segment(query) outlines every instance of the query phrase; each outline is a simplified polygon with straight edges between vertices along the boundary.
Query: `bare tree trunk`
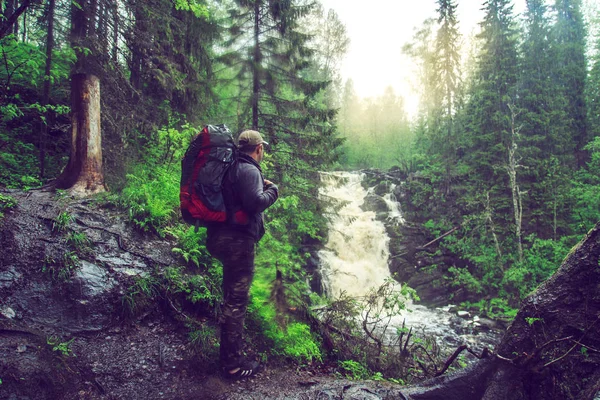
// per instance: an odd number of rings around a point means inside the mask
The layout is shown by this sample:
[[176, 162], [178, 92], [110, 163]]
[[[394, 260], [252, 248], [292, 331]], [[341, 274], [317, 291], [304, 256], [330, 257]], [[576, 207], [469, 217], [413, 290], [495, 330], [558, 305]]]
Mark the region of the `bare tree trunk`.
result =
[[24, 44], [27, 40], [27, 8], [23, 13], [23, 19], [22, 17], [23, 22], [22, 31], [22, 41]]
[[133, 40], [131, 48], [130, 79], [131, 84], [136, 90], [140, 90], [142, 87], [142, 74], [144, 67], [143, 51], [141, 42], [142, 40], [140, 36], [142, 32], [146, 32], [146, 22], [144, 19], [143, 4], [139, 1], [135, 1], [133, 11], [134, 25], [133, 30], [130, 34]]
[[507, 170], [509, 177], [512, 196], [514, 214], [515, 224], [515, 230], [517, 242], [517, 248], [520, 262], [523, 258], [522, 235], [522, 192], [521, 192], [517, 182], [517, 168], [519, 167], [516, 153], [518, 148], [517, 139], [519, 134], [519, 130], [515, 125], [516, 114], [513, 105], [509, 104], [508, 106], [511, 112], [511, 142], [508, 148], [508, 161]]
[[498, 238], [496, 232], [495, 224], [492, 217], [492, 211], [490, 203], [490, 197], [489, 190], [486, 194], [486, 202], [485, 206], [486, 212], [486, 219], [489, 225], [492, 236], [494, 240], [495, 247], [499, 260], [502, 258], [502, 253]]
[[116, 3], [112, 5], [113, 30], [112, 57], [114, 63], [118, 65], [118, 50], [119, 28], [120, 27], [119, 18], [118, 3], [114, 2]]
[[24, 0], [20, 6], [15, 9], [17, 3], [13, 1], [8, 1], [4, 14], [5, 19], [0, 25], [0, 39], [8, 34], [13, 33], [16, 35], [18, 32], [18, 23], [16, 23], [19, 16], [30, 6], [31, 0]]
[[260, 2], [255, 0], [254, 7], [254, 42], [253, 65], [253, 80], [252, 103], [252, 129], [258, 129], [259, 118], [258, 114], [259, 92], [259, 71], [261, 60], [259, 37], [260, 33]]
[[98, 22], [97, 35], [98, 43], [100, 50], [100, 54], [105, 55], [109, 55], [108, 46], [108, 6], [104, 2], [100, 2], [98, 6]]
[[[48, 5], [48, 25], [46, 45], [46, 61], [44, 79], [43, 91], [41, 104], [44, 107], [49, 104], [50, 88], [50, 77], [52, 62], [52, 55], [54, 40], [54, 22], [55, 0], [49, 0]], [[45, 175], [45, 153], [46, 139], [48, 132], [48, 130], [50, 111], [45, 111], [45, 121], [42, 121], [40, 128], [40, 153], [39, 157], [40, 165], [40, 178], [43, 179]]]
[[87, 195], [105, 191], [102, 169], [102, 156], [100, 118], [100, 83], [98, 78], [92, 75], [77, 74], [72, 77], [72, 135], [71, 152], [69, 162], [56, 183], [56, 187], [60, 189], [70, 189], [75, 195]]

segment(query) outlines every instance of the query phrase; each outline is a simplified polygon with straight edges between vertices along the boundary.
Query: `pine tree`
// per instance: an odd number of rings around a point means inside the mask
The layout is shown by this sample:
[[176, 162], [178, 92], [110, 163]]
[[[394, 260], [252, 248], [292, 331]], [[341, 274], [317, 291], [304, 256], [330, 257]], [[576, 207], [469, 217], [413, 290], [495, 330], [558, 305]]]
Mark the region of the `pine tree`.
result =
[[[94, 73], [94, 68], [97, 64], [97, 59], [83, 51], [79, 51], [71, 76], [71, 88], [72, 136], [70, 157], [67, 165], [54, 184], [58, 188], [71, 190], [72, 194], [84, 195], [105, 191], [104, 183], [102, 149], [102, 141], [100, 115], [100, 80]], [[71, 34], [72, 46], [82, 48], [84, 44], [90, 43], [95, 37], [95, 24], [96, 2], [86, 0], [72, 5], [71, 18]]]
[[585, 82], [587, 74], [585, 52], [586, 37], [584, 22], [581, 10], [581, 0], [556, 0], [554, 7], [556, 14], [556, 22], [552, 31], [552, 37], [556, 44], [556, 49], [553, 55], [556, 66], [553, 77], [560, 87], [563, 95], [566, 100], [565, 108], [570, 135], [570, 139], [575, 145], [576, 166], [584, 167], [587, 159], [586, 151], [583, 149], [589, 140], [586, 125], [586, 110], [584, 94]]
[[241, 128], [252, 128], [262, 132], [273, 146], [274, 167], [279, 178], [292, 180], [301, 187], [296, 179], [308, 179], [312, 172], [333, 161], [337, 156], [336, 148], [341, 142], [335, 135], [335, 127], [333, 123], [334, 112], [316, 96], [328, 85], [326, 81], [314, 79], [309, 75], [314, 51], [308, 47], [309, 34], [300, 29], [299, 21], [310, 12], [312, 5], [293, 1], [238, 0], [236, 8], [230, 10], [231, 22], [228, 46], [229, 52], [221, 58], [235, 72], [231, 80], [238, 85], [238, 92], [234, 95], [237, 120], [233, 125]]
[[434, 29], [436, 20], [432, 19], [427, 19], [423, 23], [421, 28], [417, 30], [413, 36], [412, 42], [404, 45], [402, 49], [403, 53], [413, 58], [417, 71], [414, 81], [416, 82], [415, 87], [419, 95], [419, 105], [418, 114], [416, 122], [416, 139], [417, 151], [432, 154], [434, 146], [433, 144], [434, 138], [432, 137], [434, 130], [435, 122], [438, 118], [436, 111], [436, 104], [440, 104], [436, 97], [438, 93], [435, 72], [436, 58]]
[[311, 67], [310, 76], [314, 79], [330, 82], [326, 89], [325, 96], [325, 103], [330, 108], [340, 108], [340, 93], [342, 93], [342, 81], [340, 73], [340, 64], [342, 57], [346, 54], [351, 40], [348, 38], [345, 25], [340, 21], [337, 13], [332, 9], [328, 10], [326, 16], [322, 6], [317, 4], [309, 16], [302, 21], [307, 33], [312, 36], [309, 43], [309, 47], [314, 50], [313, 62]]
[[517, 214], [519, 205], [515, 206], [515, 197], [519, 192], [517, 178], [513, 179], [511, 168], [515, 167], [519, 156], [518, 152], [514, 152], [518, 134], [514, 120], [519, 111], [515, 107], [518, 70], [517, 38], [511, 6], [508, 0], [489, 0], [484, 5], [485, 13], [480, 38], [482, 45], [468, 103], [464, 111], [465, 131], [464, 143], [466, 152], [464, 159], [470, 169], [470, 187], [471, 193], [464, 201], [480, 205], [473, 212], [480, 213], [490, 235], [494, 240], [497, 256], [501, 258], [504, 253], [499, 245], [511, 229], [520, 223]]
[[459, 48], [460, 34], [458, 30], [458, 22], [456, 18], [456, 4], [451, 0], [438, 0], [438, 21], [439, 27], [436, 38], [435, 57], [435, 69], [434, 74], [437, 84], [434, 102], [435, 106], [434, 119], [432, 126], [434, 140], [433, 144], [435, 151], [441, 155], [445, 171], [445, 193], [449, 194], [453, 168], [456, 164], [456, 148], [457, 144], [454, 117], [456, 111], [459, 80], [460, 76], [460, 59]]
[[500, 189], [506, 186], [505, 175], [501, 168], [506, 159], [506, 152], [510, 142], [510, 113], [509, 105], [515, 101], [518, 65], [516, 34], [511, 6], [508, 0], [489, 0], [484, 4], [486, 13], [482, 26], [480, 37], [483, 43], [478, 63], [478, 67], [467, 112], [469, 120], [468, 132], [471, 145], [468, 158], [480, 178], [490, 189], [494, 187]]
[[[595, 49], [595, 53], [592, 61], [592, 65], [586, 86], [586, 103], [588, 107], [589, 137], [594, 138], [600, 136], [600, 31], [596, 38]], [[598, 15], [594, 21], [596, 28], [600, 27], [600, 15]]]
[[529, 212], [526, 218], [530, 230], [543, 237], [557, 236], [557, 219], [566, 186], [565, 178], [569, 168], [574, 162], [574, 144], [569, 135], [564, 105], [566, 103], [561, 89], [552, 78], [554, 69], [553, 48], [550, 38], [551, 27], [546, 5], [543, 0], [529, 0], [525, 16], [525, 33], [522, 45], [522, 68], [520, 75], [519, 92], [521, 112], [518, 118], [522, 142], [520, 152], [528, 168], [521, 171], [524, 178], [524, 188], [528, 193], [525, 209]]

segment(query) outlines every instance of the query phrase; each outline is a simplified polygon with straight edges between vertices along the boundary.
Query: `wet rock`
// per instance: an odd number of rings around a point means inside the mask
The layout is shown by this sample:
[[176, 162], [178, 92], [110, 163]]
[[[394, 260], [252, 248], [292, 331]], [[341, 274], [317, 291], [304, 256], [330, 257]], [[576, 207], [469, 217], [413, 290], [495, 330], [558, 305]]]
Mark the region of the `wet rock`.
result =
[[110, 292], [110, 290], [116, 286], [116, 282], [110, 278], [106, 270], [94, 264], [82, 259], [80, 267], [76, 272], [73, 278], [73, 285], [78, 286], [83, 297], [93, 297]]
[[5, 271], [0, 271], [0, 288], [8, 288], [13, 285], [17, 283], [18, 281], [22, 276], [19, 272], [15, 270], [12, 267]]
[[7, 306], [3, 306], [5, 307], [0, 308], [0, 314], [6, 318], [11, 319], [15, 318], [16, 314], [16, 312], [11, 308]]
[[373, 193], [377, 195], [383, 197], [385, 194], [389, 193], [391, 184], [387, 181], [383, 181], [379, 183], [372, 189]]
[[[171, 252], [174, 244], [166, 240], [141, 233], [126, 223], [118, 213], [96, 207], [88, 200], [74, 200], [56, 199], [52, 192], [32, 191], [10, 193], [20, 204], [12, 213], [3, 218], [0, 230], [0, 294], [4, 307], [10, 307], [16, 315], [22, 315], [23, 323], [38, 327], [54, 333], [99, 331], [112, 325], [122, 312], [122, 295], [133, 282], [132, 277], [146, 274], [158, 267], [179, 264]], [[68, 240], [74, 234], [86, 238], [90, 245], [77, 247]], [[70, 216], [67, 223], [58, 229], [56, 223], [58, 216], [64, 213]]]
[[366, 196], [363, 204], [360, 208], [364, 211], [372, 211], [378, 213], [389, 213], [389, 208], [386, 202], [381, 196], [371, 193]]

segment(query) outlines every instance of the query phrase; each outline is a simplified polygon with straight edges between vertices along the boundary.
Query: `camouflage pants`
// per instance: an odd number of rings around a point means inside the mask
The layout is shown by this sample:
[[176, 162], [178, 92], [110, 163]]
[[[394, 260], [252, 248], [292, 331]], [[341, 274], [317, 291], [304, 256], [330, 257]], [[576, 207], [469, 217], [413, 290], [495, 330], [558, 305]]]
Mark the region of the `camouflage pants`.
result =
[[254, 239], [246, 234], [236, 231], [223, 229], [209, 235], [207, 241], [207, 250], [223, 264], [223, 303], [221, 324], [220, 355], [221, 366], [227, 368], [237, 367], [242, 360], [244, 320], [249, 298], [249, 289], [254, 275]]

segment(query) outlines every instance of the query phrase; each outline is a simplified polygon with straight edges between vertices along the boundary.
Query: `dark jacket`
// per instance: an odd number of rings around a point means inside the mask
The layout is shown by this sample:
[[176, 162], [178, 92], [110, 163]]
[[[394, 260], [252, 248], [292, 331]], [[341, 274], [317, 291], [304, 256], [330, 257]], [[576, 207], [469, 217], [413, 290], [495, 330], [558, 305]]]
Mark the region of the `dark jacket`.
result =
[[265, 233], [263, 211], [275, 203], [278, 197], [278, 187], [274, 184], [266, 185], [259, 165], [251, 156], [241, 153], [236, 164], [230, 168], [224, 183], [223, 193], [228, 215], [228, 224], [213, 224], [208, 226], [208, 235], [214, 234], [221, 229], [240, 231], [251, 235], [257, 243]]

